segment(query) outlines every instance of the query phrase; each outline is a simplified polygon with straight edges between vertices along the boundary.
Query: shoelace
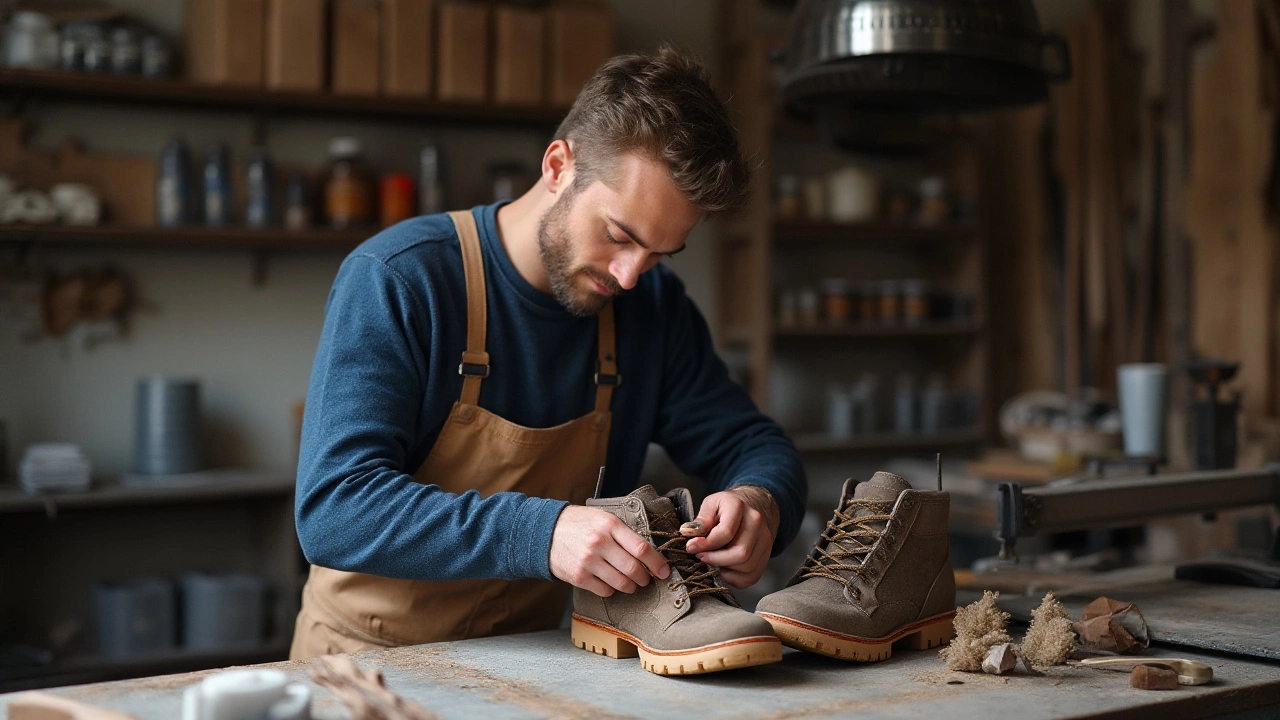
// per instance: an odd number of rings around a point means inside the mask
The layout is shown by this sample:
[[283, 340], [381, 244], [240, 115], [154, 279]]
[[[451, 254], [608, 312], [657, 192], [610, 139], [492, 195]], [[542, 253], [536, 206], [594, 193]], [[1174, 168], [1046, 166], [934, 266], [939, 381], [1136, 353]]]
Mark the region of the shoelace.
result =
[[684, 549], [689, 538], [679, 534], [679, 521], [674, 511], [657, 515], [650, 518], [650, 534], [654, 539], [663, 541], [655, 547], [668, 561], [674, 570], [678, 570], [683, 579], [669, 583], [669, 588], [675, 590], [682, 586], [688, 587], [688, 598], [706, 594], [728, 594], [730, 590], [717, 584], [716, 580], [719, 576], [719, 570], [699, 560]]
[[[837, 509], [833, 518], [828, 524], [821, 537], [827, 540], [824, 547], [817, 547], [814, 554], [807, 558], [801, 569], [801, 579], [812, 577], [824, 577], [837, 581], [851, 591], [856, 591], [850, 580], [840, 573], [849, 573], [861, 577], [866, 571], [864, 563], [875, 543], [885, 531], [891, 518], [892, 504], [871, 500], [850, 500], [843, 508]], [[865, 509], [870, 513], [854, 518], [855, 514]], [[876, 523], [885, 523], [877, 528]]]

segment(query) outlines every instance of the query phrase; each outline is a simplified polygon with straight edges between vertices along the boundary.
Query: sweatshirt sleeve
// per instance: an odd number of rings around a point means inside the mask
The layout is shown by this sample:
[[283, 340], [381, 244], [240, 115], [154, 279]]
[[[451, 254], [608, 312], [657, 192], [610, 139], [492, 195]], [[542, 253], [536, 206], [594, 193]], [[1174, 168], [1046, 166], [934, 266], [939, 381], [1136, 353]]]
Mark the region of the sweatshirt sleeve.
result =
[[[415, 429], [424, 417], [446, 416], [456, 397], [430, 397], [431, 349], [439, 338], [431, 292], [415, 295], [395, 270], [374, 256], [353, 255], [343, 263], [329, 297], [324, 325], [308, 389], [299, 457], [295, 511], [298, 538], [308, 562], [326, 567], [396, 578], [421, 580], [551, 578], [548, 562], [550, 541], [558, 515], [567, 503], [505, 491], [483, 498], [475, 491], [456, 494], [416, 482], [410, 473]], [[440, 407], [436, 413], [424, 412], [424, 403]]]
[[672, 276], [670, 282], [675, 288], [664, 304], [668, 316], [661, 405], [658, 413], [655, 437], [682, 470], [705, 480], [714, 492], [738, 485], [757, 485], [771, 492], [780, 509], [780, 523], [772, 554], [779, 554], [794, 540], [803, 516], [807, 495], [807, 478], [797, 450], [778, 424], [759, 411], [744, 388], [730, 379], [726, 367], [716, 354], [705, 320], [684, 293], [682, 284]]

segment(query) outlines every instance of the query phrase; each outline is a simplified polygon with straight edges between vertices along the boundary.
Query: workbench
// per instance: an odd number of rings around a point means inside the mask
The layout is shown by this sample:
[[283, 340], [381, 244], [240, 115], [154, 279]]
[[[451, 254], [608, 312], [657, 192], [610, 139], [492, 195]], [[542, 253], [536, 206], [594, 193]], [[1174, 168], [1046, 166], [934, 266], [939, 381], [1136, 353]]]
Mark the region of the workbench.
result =
[[[774, 665], [697, 676], [661, 677], [642, 670], [639, 659], [613, 660], [572, 647], [567, 629], [366, 652], [353, 656], [360, 666], [382, 668], [388, 687], [444, 718], [484, 718], [488, 720], [553, 717], [604, 720], [615, 718], [678, 718], [682, 720], [884, 717], [1036, 719], [1125, 716], [1176, 720], [1258, 709], [1244, 718], [1280, 716], [1280, 663], [1170, 649], [1153, 649], [1150, 654], [1182, 657], [1207, 663], [1214, 667], [1215, 679], [1211, 684], [1168, 691], [1147, 691], [1129, 688], [1127, 673], [1068, 667], [1052, 667], [1045, 677], [984, 675], [949, 671], [935, 651], [895, 650], [893, 658], [874, 664], [850, 663], [790, 650]], [[213, 671], [207, 671], [52, 689], [54, 694], [132, 714], [141, 720], [179, 720], [182, 690]], [[332, 695], [314, 685], [312, 713], [317, 720], [338, 720], [350, 717]], [[309, 682], [307, 661], [258, 665], [283, 670], [294, 679]], [[0, 712], [6, 710], [14, 695], [0, 695]]]

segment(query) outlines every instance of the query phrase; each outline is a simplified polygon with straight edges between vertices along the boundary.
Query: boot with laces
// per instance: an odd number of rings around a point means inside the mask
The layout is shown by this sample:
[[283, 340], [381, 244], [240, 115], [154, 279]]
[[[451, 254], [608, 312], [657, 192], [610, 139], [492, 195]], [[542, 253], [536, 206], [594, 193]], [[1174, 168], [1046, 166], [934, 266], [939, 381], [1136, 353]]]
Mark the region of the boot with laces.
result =
[[913, 490], [905, 480], [891, 473], [877, 472], [865, 483], [847, 479], [838, 507], [807, 559], [785, 588], [761, 599], [755, 612], [772, 624], [777, 635], [786, 645], [842, 659], [871, 662], [888, 658], [896, 642], [910, 649], [928, 649], [951, 641], [955, 611], [955, 585], [949, 553], [949, 494], [940, 492]]
[[632, 594], [618, 593], [606, 598], [575, 587], [571, 634], [575, 646], [614, 658], [640, 657], [644, 668], [659, 675], [696, 674], [772, 663], [781, 659], [781, 645], [768, 621], [741, 608], [729, 589], [720, 584], [718, 569], [701, 562], [684, 549], [688, 538], [679, 531], [682, 524], [695, 518], [690, 492], [682, 488], [660, 497], [651, 486], [645, 486], [624, 497], [587, 500], [587, 504], [610, 512], [655, 546], [668, 562], [672, 573], [666, 580], [655, 578]]

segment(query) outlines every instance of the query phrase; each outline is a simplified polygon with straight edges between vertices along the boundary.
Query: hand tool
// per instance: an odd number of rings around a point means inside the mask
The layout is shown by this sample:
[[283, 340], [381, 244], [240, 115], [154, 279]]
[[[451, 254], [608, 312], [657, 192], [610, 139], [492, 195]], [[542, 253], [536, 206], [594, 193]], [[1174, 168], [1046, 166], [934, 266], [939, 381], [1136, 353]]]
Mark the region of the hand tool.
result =
[[1195, 661], [1172, 658], [1133, 656], [1135, 657], [1098, 657], [1068, 661], [1069, 666], [1087, 667], [1124, 672], [1128, 672], [1138, 665], [1148, 665], [1170, 669], [1178, 673], [1179, 685], [1201, 685], [1209, 682], [1214, 678], [1211, 666]]

